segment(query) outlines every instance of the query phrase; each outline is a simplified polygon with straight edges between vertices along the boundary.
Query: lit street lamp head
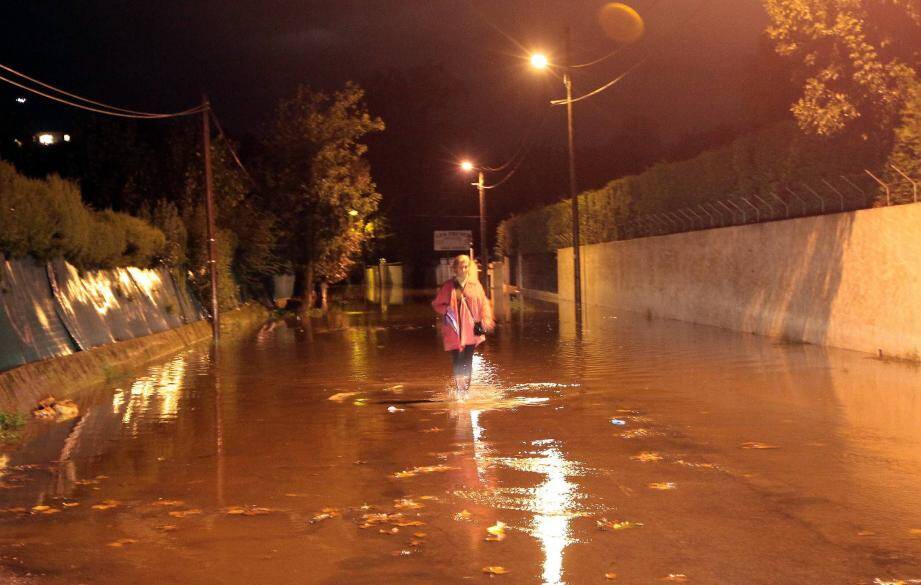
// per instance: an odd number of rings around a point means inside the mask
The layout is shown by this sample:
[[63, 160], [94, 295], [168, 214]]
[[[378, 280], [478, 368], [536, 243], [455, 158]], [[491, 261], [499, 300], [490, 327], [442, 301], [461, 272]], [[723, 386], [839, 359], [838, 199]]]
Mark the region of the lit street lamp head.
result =
[[530, 56], [530, 62], [532, 67], [536, 69], [542, 70], [547, 68], [549, 64], [548, 58], [544, 54], [540, 53], [535, 53]]
[[473, 163], [468, 160], [463, 160], [460, 164], [461, 169], [466, 172], [471, 172], [474, 168], [474, 167]]

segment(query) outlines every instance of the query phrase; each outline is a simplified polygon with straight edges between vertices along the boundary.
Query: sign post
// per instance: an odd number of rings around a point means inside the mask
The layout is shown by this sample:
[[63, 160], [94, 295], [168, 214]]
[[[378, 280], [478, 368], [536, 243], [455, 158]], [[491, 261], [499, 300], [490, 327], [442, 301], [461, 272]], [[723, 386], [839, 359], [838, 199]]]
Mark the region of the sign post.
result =
[[434, 233], [434, 251], [470, 251], [473, 246], [473, 234], [471, 230], [436, 230]]

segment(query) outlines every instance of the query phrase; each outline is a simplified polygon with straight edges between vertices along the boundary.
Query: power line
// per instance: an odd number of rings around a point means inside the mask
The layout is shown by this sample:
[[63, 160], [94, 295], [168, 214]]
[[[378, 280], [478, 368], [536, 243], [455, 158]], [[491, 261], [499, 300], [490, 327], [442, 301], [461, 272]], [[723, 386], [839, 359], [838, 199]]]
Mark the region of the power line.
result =
[[224, 132], [222, 127], [212, 107], [211, 109], [209, 102], [209, 113], [214, 122], [222, 141], [227, 147], [233, 159], [252, 184], [255, 185], [255, 181], [244, 165]]
[[154, 113], [137, 112], [91, 100], [65, 91], [26, 76], [0, 63], [0, 68], [14, 73], [28, 80], [59, 93], [106, 109], [90, 106], [47, 93], [0, 75], [0, 80], [27, 91], [66, 105], [80, 109], [111, 116], [136, 119], [159, 119], [172, 118], [197, 114], [207, 109], [209, 105], [205, 104], [179, 112], [158, 114]]

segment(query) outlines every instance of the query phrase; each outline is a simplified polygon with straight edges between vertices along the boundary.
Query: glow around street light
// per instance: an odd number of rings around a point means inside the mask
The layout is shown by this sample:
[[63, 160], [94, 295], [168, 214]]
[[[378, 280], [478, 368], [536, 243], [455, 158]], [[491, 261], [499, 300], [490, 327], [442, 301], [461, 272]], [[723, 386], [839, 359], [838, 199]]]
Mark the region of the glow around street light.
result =
[[548, 59], [545, 54], [539, 53], [535, 53], [530, 56], [530, 60], [531, 66], [535, 68], [540, 70], [545, 69], [550, 65]]
[[352, 209], [348, 211], [348, 215], [354, 217], [359, 215], [359, 213], [357, 210], [353, 209]]
[[460, 168], [466, 172], [469, 172], [473, 170], [474, 166], [472, 162], [468, 160], [465, 160], [460, 163]]

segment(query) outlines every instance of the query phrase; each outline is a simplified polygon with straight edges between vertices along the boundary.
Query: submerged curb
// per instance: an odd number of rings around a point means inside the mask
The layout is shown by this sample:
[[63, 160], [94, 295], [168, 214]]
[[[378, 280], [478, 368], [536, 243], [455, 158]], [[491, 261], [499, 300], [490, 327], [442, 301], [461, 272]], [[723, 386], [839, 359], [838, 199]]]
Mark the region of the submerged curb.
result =
[[[211, 338], [211, 325], [209, 321], [203, 320], [173, 329], [129, 340], [108, 344], [69, 355], [31, 363], [0, 373], [0, 411], [27, 413], [34, 407], [38, 400], [50, 395], [60, 399], [74, 397], [82, 389], [103, 382], [123, 372], [143, 365]], [[225, 335], [248, 330], [253, 324], [265, 322], [270, 313], [266, 306], [251, 304], [236, 310], [222, 314], [222, 331]]]

